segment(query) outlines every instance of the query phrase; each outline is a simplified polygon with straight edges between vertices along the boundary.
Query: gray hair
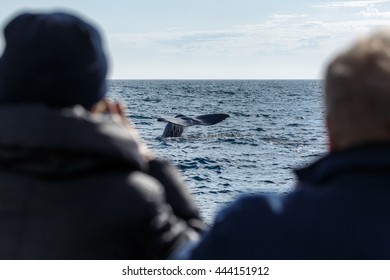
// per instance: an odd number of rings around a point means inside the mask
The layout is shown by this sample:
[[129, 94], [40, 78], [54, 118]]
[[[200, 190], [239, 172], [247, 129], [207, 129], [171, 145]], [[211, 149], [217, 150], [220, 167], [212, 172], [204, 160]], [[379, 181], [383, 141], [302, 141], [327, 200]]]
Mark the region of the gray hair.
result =
[[390, 29], [383, 29], [375, 32], [368, 36], [361, 38], [357, 41], [348, 49], [344, 52], [338, 55], [329, 65], [326, 72], [325, 89], [325, 97], [327, 114], [329, 126], [329, 132], [333, 137], [339, 147], [344, 147], [374, 142], [390, 141]]

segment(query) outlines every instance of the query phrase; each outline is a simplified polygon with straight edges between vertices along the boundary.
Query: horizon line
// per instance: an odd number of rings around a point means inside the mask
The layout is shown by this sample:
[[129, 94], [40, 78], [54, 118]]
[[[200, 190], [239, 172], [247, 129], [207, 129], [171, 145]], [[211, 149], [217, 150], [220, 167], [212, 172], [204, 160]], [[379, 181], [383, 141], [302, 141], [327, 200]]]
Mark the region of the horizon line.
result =
[[323, 78], [108, 78], [105, 80], [237, 80], [249, 80], [247, 81], [253, 80], [251, 81], [260, 80], [307, 80], [311, 80], [315, 81], [324, 80]]

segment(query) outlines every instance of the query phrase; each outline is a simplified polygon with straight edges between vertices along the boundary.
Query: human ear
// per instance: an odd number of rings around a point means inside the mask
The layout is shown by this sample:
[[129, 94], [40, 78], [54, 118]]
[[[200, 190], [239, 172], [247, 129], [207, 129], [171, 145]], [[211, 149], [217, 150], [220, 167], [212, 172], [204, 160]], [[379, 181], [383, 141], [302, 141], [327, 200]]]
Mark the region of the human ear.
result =
[[328, 138], [328, 147], [329, 151], [334, 151], [335, 149], [335, 137], [333, 131], [332, 123], [328, 114], [326, 117], [326, 126]]

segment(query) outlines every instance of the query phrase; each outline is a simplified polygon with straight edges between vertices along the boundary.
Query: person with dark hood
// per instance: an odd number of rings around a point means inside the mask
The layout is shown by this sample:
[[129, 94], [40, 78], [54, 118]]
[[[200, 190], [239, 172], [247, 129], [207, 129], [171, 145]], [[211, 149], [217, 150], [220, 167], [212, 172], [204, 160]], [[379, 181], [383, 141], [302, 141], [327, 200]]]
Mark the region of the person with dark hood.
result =
[[235, 202], [220, 213], [210, 231], [206, 233], [200, 243], [183, 253], [183, 257], [195, 259], [319, 259], [390, 259], [390, 70], [390, 30], [386, 29], [363, 37], [332, 60], [327, 68], [325, 79], [325, 97], [326, 121], [328, 133], [329, 151], [325, 156], [307, 167], [297, 170], [298, 181], [295, 190], [286, 196], [274, 197], [259, 194], [242, 198]]
[[68, 13], [53, 12], [49, 13], [23, 13], [16, 16], [5, 26], [4, 33], [6, 45], [0, 60], [0, 259], [161, 259], [169, 257], [174, 251], [187, 242], [195, 240], [204, 227], [197, 208], [184, 182], [174, 167], [167, 162], [156, 159], [140, 141], [135, 130], [125, 116], [122, 105], [105, 100], [107, 62], [100, 35], [96, 28], [79, 17]]

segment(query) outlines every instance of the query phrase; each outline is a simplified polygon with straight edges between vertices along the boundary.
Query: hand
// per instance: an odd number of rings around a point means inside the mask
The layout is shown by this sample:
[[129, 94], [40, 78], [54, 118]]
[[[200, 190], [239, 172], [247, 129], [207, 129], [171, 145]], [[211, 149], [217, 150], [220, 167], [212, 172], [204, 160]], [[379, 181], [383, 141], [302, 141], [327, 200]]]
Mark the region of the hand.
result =
[[111, 117], [113, 121], [118, 123], [125, 127], [133, 139], [135, 139], [139, 145], [140, 153], [144, 156], [147, 161], [153, 160], [155, 157], [153, 153], [147, 147], [141, 139], [139, 135], [132, 122], [127, 118], [125, 113], [126, 109], [123, 103], [117, 102], [113, 102], [103, 99], [96, 104], [92, 107], [91, 112], [97, 114], [103, 114], [107, 115]]

